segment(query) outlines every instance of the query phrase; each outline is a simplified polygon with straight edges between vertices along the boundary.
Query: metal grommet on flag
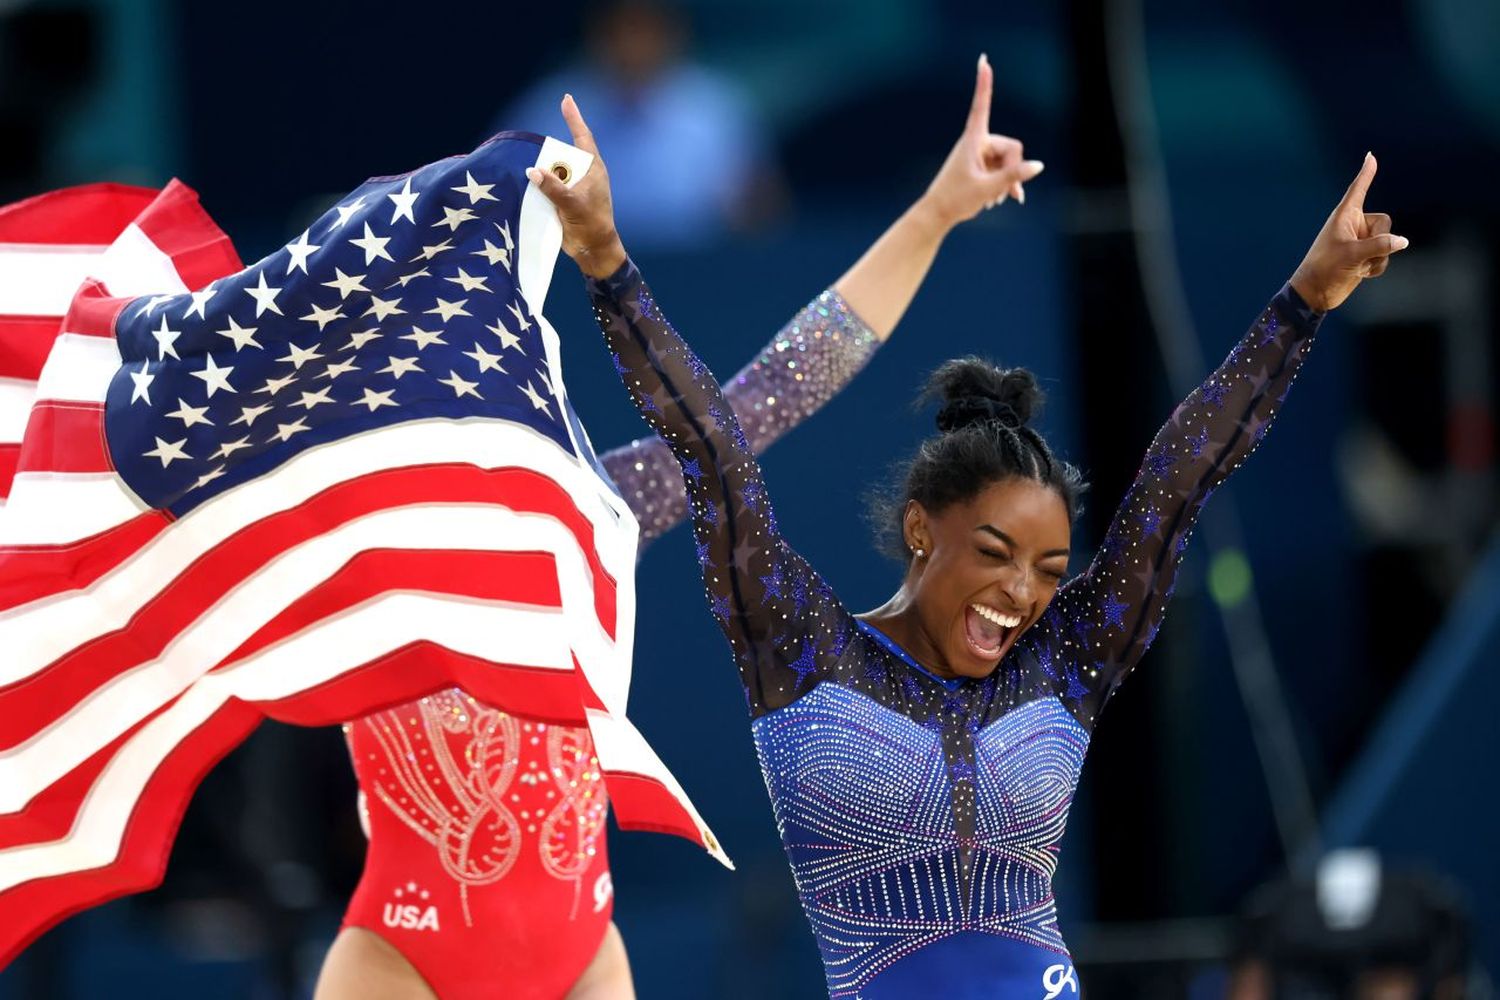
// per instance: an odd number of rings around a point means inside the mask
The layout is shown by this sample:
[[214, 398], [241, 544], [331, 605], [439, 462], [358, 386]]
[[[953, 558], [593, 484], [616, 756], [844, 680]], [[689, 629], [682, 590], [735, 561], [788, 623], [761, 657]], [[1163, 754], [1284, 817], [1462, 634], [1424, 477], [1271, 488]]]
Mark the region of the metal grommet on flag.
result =
[[567, 183], [571, 178], [571, 167], [565, 162], [560, 160], [553, 163], [549, 169], [562, 183]]

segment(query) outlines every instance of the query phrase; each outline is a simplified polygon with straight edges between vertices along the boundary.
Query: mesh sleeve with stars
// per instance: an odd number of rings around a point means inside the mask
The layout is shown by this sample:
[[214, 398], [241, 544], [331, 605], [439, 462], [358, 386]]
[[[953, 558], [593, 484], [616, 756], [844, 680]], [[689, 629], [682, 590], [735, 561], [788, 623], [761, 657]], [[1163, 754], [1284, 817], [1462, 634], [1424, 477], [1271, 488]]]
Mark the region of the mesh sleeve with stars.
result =
[[[819, 294], [782, 327], [758, 355], [723, 386], [724, 395], [738, 418], [754, 453], [762, 453], [777, 439], [826, 404], [853, 379], [878, 349], [880, 341], [837, 291], [830, 289]], [[642, 549], [682, 521], [687, 514], [687, 497], [680, 469], [670, 449], [658, 436], [640, 438], [606, 453], [600, 460], [640, 523]]]
[[1089, 568], [1063, 586], [1041, 620], [1020, 641], [1052, 674], [1062, 700], [1086, 726], [1091, 726], [1107, 700], [1154, 640], [1173, 590], [1176, 571], [1198, 514], [1215, 490], [1254, 451], [1264, 437], [1308, 353], [1323, 314], [1310, 308], [1288, 284], [1273, 298], [1223, 363], [1177, 407], [1154, 439]]
[[751, 445], [716, 379], [664, 318], [634, 264], [627, 260], [613, 276], [588, 282], [594, 311], [616, 366], [637, 407], [680, 465], [710, 609], [732, 645], [752, 714], [759, 715], [791, 703], [830, 672], [855, 634], [853, 621], [824, 582], [782, 539]]

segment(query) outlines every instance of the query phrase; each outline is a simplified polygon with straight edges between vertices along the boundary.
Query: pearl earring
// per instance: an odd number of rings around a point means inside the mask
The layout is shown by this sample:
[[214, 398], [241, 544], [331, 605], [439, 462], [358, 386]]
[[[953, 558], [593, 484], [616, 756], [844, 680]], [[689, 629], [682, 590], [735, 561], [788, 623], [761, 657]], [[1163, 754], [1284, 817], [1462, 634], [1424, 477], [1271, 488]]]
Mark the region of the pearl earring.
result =
[[925, 558], [925, 550], [921, 548], [916, 548], [914, 551], [916, 558]]

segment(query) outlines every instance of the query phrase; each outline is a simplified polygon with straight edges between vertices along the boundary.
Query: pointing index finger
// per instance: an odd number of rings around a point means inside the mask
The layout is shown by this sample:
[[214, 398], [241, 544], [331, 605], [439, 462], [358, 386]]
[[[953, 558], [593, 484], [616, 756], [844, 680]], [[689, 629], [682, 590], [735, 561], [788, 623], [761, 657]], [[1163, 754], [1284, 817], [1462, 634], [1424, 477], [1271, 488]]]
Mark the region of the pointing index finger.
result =
[[1351, 183], [1341, 203], [1341, 207], [1352, 208], [1358, 211], [1362, 211], [1365, 197], [1377, 170], [1377, 163], [1373, 153], [1367, 152], [1359, 172]]
[[993, 85], [993, 72], [986, 55], [982, 53], [978, 60], [975, 89], [967, 124], [967, 130], [987, 133], [989, 129], [990, 114]]
[[598, 150], [591, 133], [574, 99], [571, 94], [565, 94], [561, 104], [561, 111], [570, 131], [574, 145], [594, 155], [598, 156]]

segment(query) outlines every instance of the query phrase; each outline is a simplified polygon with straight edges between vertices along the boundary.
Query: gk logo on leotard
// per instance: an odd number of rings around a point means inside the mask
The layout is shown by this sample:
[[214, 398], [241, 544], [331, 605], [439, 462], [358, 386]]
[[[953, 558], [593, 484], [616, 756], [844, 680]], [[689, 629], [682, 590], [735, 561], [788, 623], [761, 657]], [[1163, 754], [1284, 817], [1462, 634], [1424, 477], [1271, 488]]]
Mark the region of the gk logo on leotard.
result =
[[1047, 992], [1044, 1000], [1054, 1000], [1062, 994], [1065, 988], [1070, 987], [1075, 996], [1079, 992], [1074, 969], [1071, 965], [1057, 964], [1047, 968], [1042, 976], [1042, 985]]

